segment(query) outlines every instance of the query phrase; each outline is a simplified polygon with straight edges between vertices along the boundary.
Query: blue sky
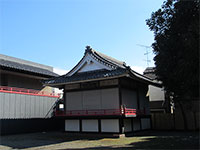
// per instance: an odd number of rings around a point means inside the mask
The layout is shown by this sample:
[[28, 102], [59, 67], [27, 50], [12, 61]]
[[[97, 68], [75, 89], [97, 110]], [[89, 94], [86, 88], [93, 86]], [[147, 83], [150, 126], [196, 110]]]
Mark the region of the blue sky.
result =
[[[145, 21], [146, 19], [150, 18], [152, 12], [158, 10], [161, 6], [164, 0], [0, 0], [0, 53], [3, 54], [52, 66], [60, 69], [69, 70], [82, 58], [86, 45], [89, 45], [96, 50], [125, 62], [132, 67], [143, 69], [147, 66], [145, 61], [146, 57], [144, 54], [146, 49], [137, 45], [138, 44], [150, 46], [154, 40], [153, 33], [148, 28]], [[154, 66], [152, 50], [149, 56], [151, 60], [150, 66]]]

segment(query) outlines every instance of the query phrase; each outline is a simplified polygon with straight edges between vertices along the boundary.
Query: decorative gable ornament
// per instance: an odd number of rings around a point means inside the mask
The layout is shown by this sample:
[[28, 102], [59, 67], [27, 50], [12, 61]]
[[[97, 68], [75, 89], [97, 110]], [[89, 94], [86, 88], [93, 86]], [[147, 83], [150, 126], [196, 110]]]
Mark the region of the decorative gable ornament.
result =
[[109, 57], [94, 50], [89, 46], [86, 46], [85, 52], [83, 57], [79, 62], [70, 72], [65, 75], [67, 76], [71, 76], [76, 73], [86, 72], [90, 71], [106, 69], [107, 70], [112, 70], [116, 69], [120, 67], [121, 68], [126, 68], [126, 66], [125, 62], [122, 62], [110, 57]]
[[122, 77], [126, 77], [134, 79], [148, 84], [152, 84], [158, 86], [160, 86], [160, 84], [154, 81], [153, 81], [149, 78], [134, 71], [129, 67], [131, 66], [126, 66], [126, 63], [115, 59], [94, 50], [89, 46], [86, 46], [85, 52], [83, 57], [73, 69], [66, 74], [61, 76], [45, 80], [43, 80], [43, 84], [46, 85], [57, 87], [61, 87], [63, 85], [69, 84], [73, 84], [81, 82], [101, 80], [106, 80], [118, 78]]

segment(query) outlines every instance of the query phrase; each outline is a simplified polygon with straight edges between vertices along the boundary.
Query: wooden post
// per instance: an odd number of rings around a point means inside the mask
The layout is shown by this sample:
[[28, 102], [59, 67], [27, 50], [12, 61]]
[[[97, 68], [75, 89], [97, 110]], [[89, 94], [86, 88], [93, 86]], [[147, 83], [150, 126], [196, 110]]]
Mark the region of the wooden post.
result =
[[124, 122], [123, 118], [119, 118], [119, 124], [120, 134], [124, 134]]

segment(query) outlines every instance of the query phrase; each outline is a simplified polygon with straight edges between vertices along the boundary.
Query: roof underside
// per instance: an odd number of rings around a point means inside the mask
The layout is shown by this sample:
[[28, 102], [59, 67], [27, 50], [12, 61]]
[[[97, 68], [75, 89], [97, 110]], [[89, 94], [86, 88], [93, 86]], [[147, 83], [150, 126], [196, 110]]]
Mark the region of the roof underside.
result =
[[57, 74], [46, 69], [44, 69], [28, 65], [22, 64], [15, 62], [10, 61], [2, 59], [0, 59], [0, 68], [2, 69], [9, 70], [24, 71], [22, 72], [32, 73], [39, 76], [51, 77], [55, 77], [59, 76]]

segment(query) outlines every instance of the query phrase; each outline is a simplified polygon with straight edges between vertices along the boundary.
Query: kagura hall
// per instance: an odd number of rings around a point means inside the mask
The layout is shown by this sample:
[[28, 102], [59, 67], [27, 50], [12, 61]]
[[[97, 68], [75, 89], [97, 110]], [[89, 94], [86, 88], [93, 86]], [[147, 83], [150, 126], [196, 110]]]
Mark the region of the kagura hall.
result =
[[65, 75], [42, 81], [46, 85], [59, 88], [64, 90], [63, 102], [64, 104], [64, 109], [57, 108], [55, 112], [55, 117], [63, 118], [65, 121], [65, 132], [79, 132], [112, 133], [119, 133], [119, 134], [143, 130], [151, 128], [149, 105], [149, 100], [146, 96], [149, 84], [158, 85], [148, 78], [134, 71], [123, 62], [117, 60], [98, 52], [87, 46], [83, 57], [74, 68]]

